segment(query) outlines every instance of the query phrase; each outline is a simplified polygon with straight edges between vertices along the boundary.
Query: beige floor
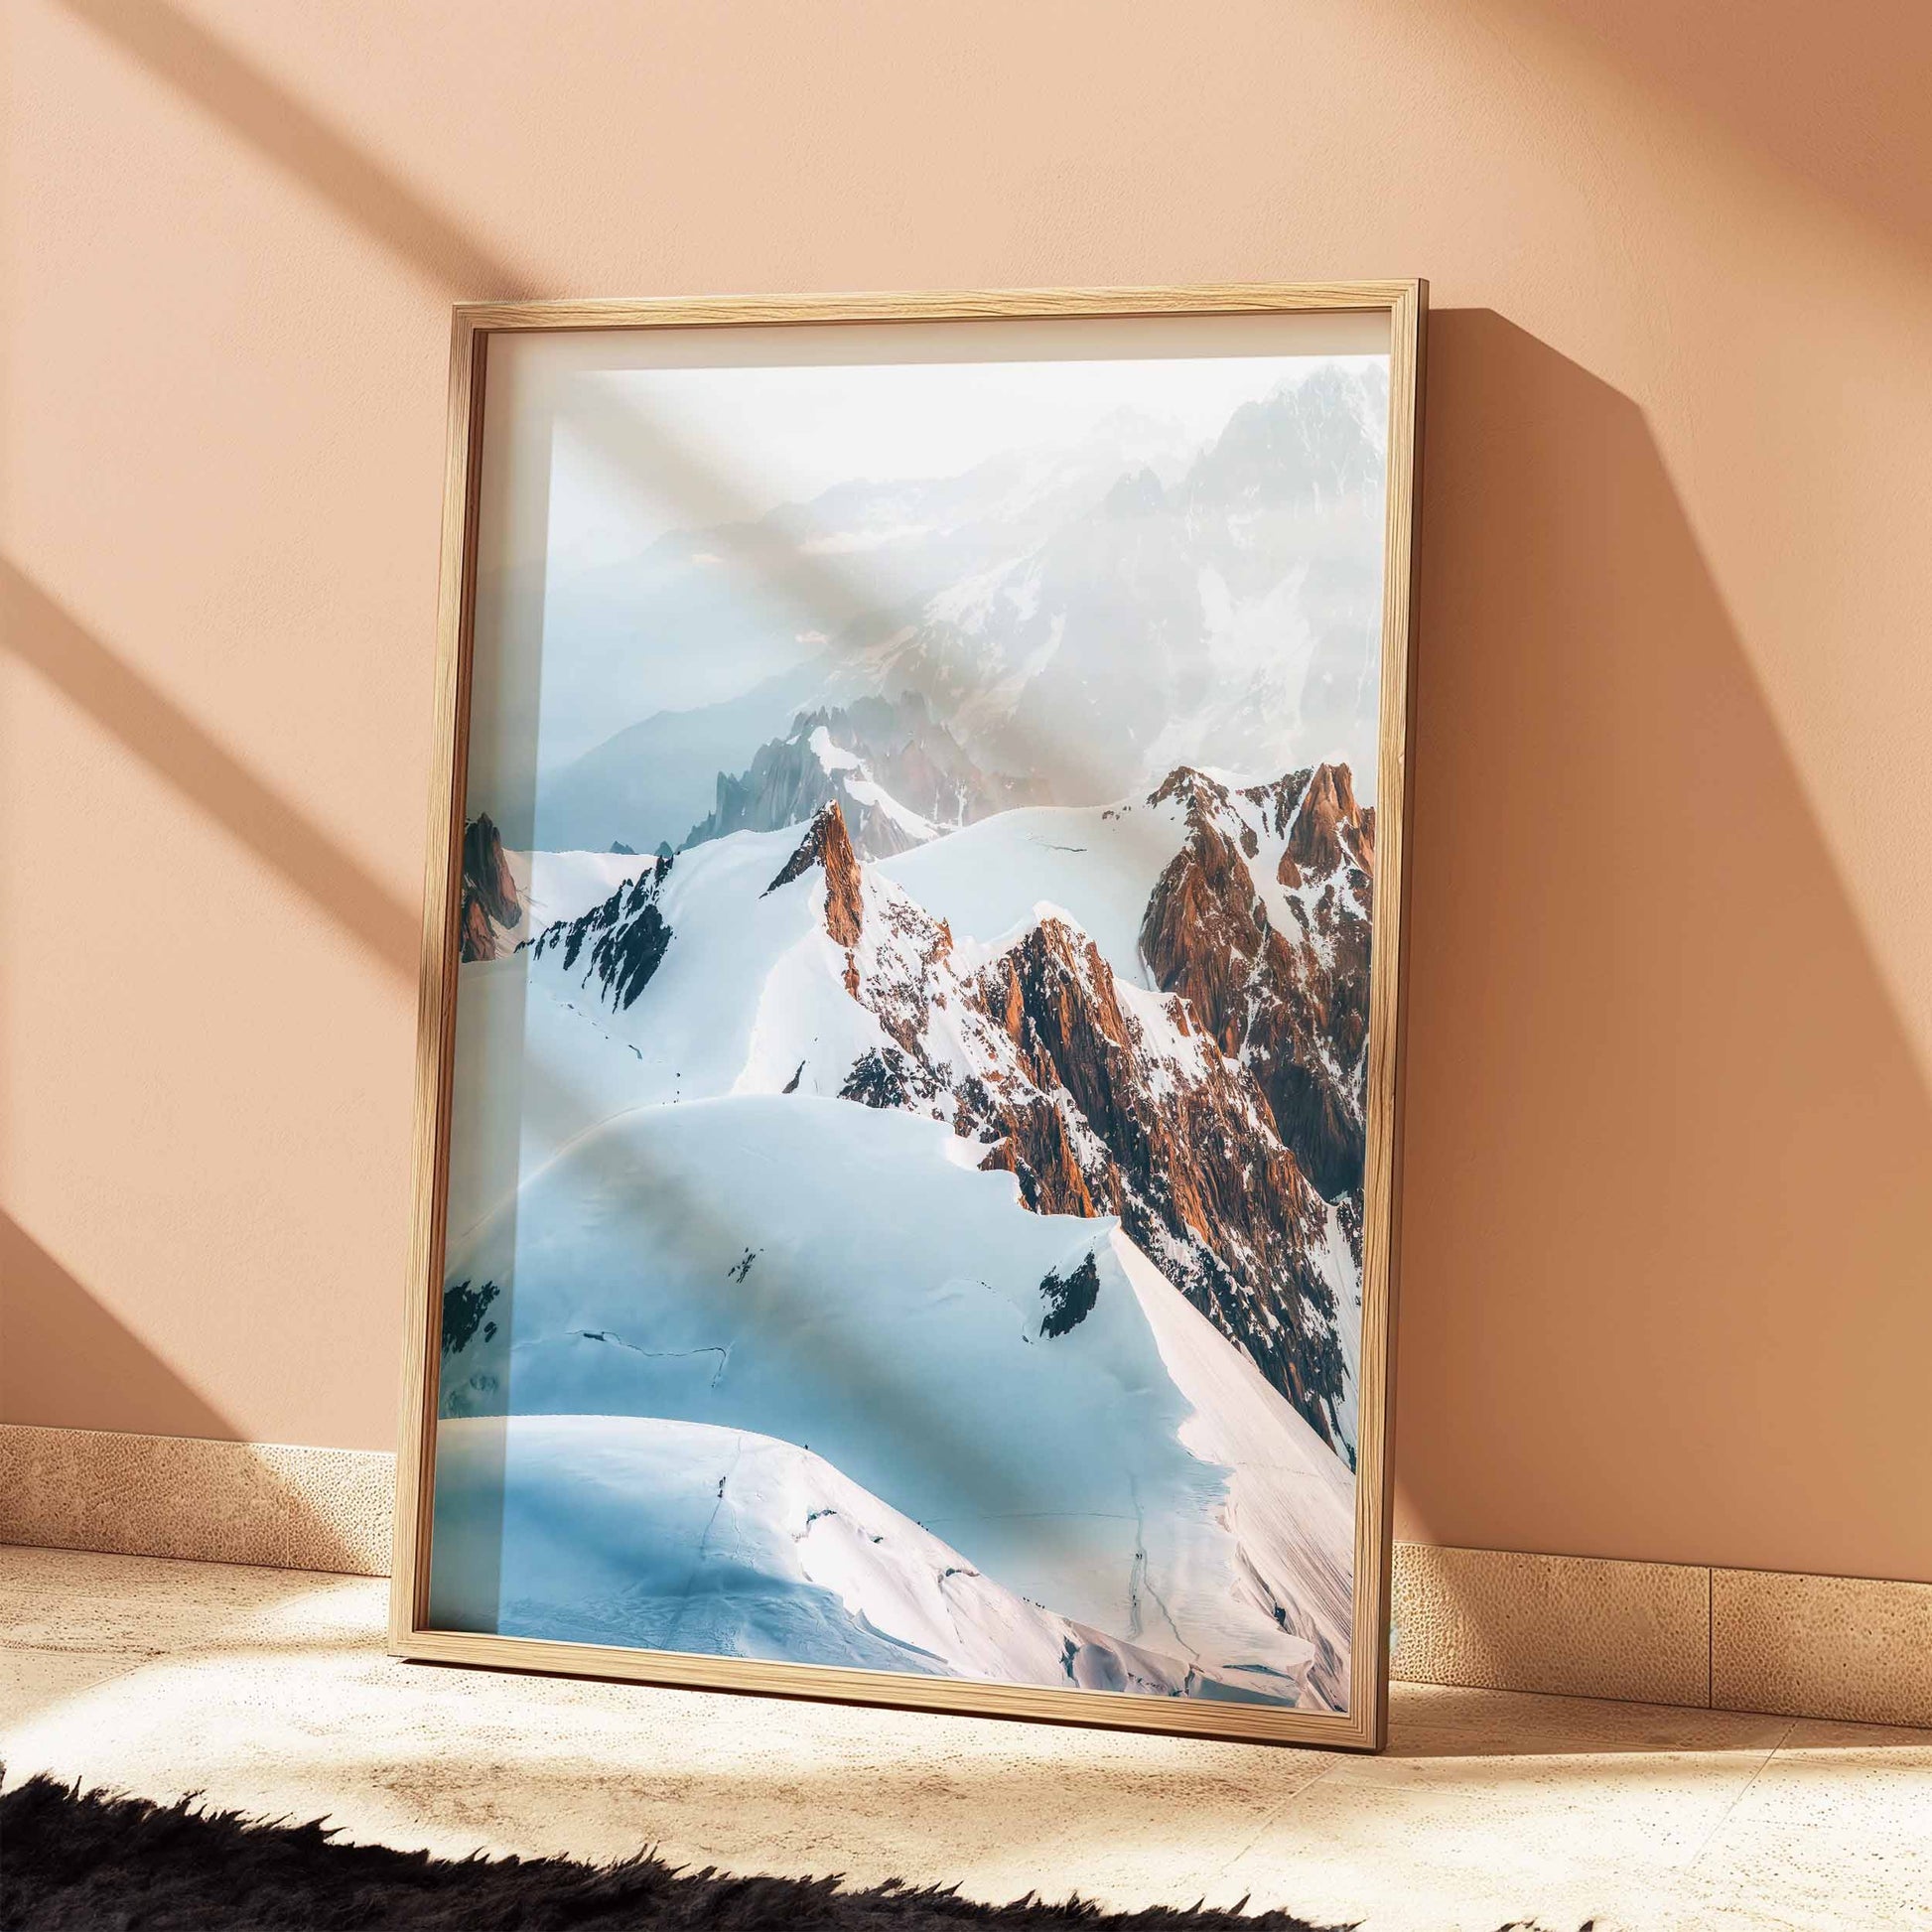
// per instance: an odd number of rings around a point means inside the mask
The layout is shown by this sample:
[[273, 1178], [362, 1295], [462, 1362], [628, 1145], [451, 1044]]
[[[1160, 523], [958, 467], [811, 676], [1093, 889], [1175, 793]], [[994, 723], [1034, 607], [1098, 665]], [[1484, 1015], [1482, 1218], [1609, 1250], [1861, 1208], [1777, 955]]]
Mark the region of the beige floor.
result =
[[607, 1858], [653, 1844], [673, 1859], [759, 1870], [957, 1880], [977, 1897], [1081, 1891], [1112, 1904], [1241, 1899], [1373, 1927], [1487, 1932], [1511, 1919], [1569, 1932], [1593, 1915], [1600, 1928], [1932, 1926], [1932, 1733], [1575, 1700], [1397, 1686], [1392, 1750], [1376, 1759], [402, 1665], [381, 1655], [384, 1585], [302, 1573], [0, 1548], [0, 1753], [11, 1781], [39, 1768], [163, 1798], [199, 1789], [213, 1803], [269, 1814], [330, 1815], [351, 1836], [454, 1853], [483, 1848]]

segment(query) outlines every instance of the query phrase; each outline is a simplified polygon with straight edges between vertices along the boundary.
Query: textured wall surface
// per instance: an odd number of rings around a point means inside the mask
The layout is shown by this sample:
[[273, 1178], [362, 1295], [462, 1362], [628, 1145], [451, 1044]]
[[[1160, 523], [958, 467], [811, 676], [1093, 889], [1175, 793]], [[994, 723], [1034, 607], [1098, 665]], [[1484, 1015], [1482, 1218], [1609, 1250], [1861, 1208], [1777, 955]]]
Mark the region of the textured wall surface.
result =
[[564, 27], [535, 0], [303, 6], [284, 0], [5, 0], [0, 122], [0, 1416], [13, 1422], [370, 1448], [393, 1442], [448, 315], [458, 298], [1403, 275], [1432, 278], [1399, 1469], [1405, 1534], [1439, 1544], [1932, 1580], [1932, 1449], [1920, 1387], [1932, 1347], [1932, 792], [1920, 777], [1931, 715], [1932, 142], [1921, 107], [1932, 13], [1878, 0], [1846, 23], [1794, 0], [1689, 9], [1655, 0], [1293, 0], [1064, 4], [585, 0]]

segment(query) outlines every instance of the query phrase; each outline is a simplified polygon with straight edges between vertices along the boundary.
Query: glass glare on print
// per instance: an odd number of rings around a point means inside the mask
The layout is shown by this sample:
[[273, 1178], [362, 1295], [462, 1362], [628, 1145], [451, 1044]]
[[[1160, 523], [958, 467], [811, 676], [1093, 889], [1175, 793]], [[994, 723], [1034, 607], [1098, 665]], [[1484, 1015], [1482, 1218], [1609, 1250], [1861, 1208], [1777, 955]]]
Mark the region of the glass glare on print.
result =
[[1388, 333], [1298, 333], [1281, 317], [1220, 336], [1097, 324], [1009, 345], [966, 327], [901, 355], [890, 331], [750, 331], [721, 362], [694, 331], [512, 340], [492, 349], [484, 405], [429, 1610], [436, 1627], [1016, 1685], [1346, 1711], [1350, 1697], [1366, 1094], [1389, 396]]

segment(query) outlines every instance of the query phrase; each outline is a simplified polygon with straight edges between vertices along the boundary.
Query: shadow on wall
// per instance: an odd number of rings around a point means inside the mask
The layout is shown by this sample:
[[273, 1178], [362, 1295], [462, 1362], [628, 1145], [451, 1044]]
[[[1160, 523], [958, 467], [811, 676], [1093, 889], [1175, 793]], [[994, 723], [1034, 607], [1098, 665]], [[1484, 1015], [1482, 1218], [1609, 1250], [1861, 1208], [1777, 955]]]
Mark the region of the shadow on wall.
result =
[[494, 257], [458, 223], [445, 216], [260, 68], [177, 9], [158, 0], [63, 0], [69, 11], [119, 45], [161, 80], [326, 200], [345, 209], [365, 232], [462, 300], [512, 299], [535, 292], [514, 269]]
[[25, 573], [0, 556], [0, 647], [13, 652], [170, 784], [313, 900], [334, 922], [400, 978], [413, 984], [418, 971], [421, 910], [398, 899], [368, 870], [182, 710], [180, 706], [79, 623]]
[[1696, 116], [1705, 139], [1760, 157], [1812, 193], [1829, 198], [1840, 217], [1867, 225], [1904, 251], [1932, 255], [1932, 156], [1925, 139], [1925, 77], [1932, 69], [1932, 11], [1915, 0], [1880, 0], [1860, 10], [1857, 33], [1807, 0], [1760, 0], [1751, 10], [1750, 57], [1741, 59], [1735, 17], [1724, 8], [1685, 7], [1676, 0], [1624, 0], [1612, 9], [1588, 0], [1488, 0], [1493, 30], [1501, 40], [1554, 29], [1591, 64], [1618, 69], [1647, 96], [1676, 102]]
[[69, 1426], [98, 1400], [101, 1390], [113, 1391], [113, 1429], [233, 1441], [239, 1433], [229, 1418], [213, 1407], [122, 1323], [92, 1293], [10, 1216], [0, 1212], [0, 1281], [5, 1283], [4, 1305], [0, 1307], [0, 1419], [29, 1426]]
[[[126, 1326], [11, 1217], [0, 1213], [0, 1415], [10, 1427], [0, 1435], [0, 1543], [283, 1566], [329, 1572], [377, 1575], [387, 1570], [388, 1465], [367, 1456], [346, 1472], [330, 1450], [230, 1447], [244, 1434]], [[129, 1436], [165, 1439], [130, 1449]], [[104, 1430], [91, 1433], [76, 1417], [100, 1421]]]
[[1630, 401], [1491, 311], [1431, 316], [1418, 694], [1399, 1462], [1405, 1533], [1451, 1544], [1932, 1578], [1932, 1444], [1915, 1467], [1898, 1463], [1896, 1420], [1914, 1411], [1932, 1339], [1932, 1298], [1910, 1293], [1932, 1251], [1932, 1106], [1793, 766], [1641, 414]]

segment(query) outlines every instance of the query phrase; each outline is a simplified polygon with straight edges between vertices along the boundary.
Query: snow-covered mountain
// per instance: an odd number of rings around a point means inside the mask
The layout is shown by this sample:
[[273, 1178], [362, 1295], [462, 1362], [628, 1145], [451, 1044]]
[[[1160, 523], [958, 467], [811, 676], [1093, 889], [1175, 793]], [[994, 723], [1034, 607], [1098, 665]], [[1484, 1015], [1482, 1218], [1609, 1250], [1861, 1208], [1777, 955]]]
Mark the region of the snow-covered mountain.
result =
[[743, 774], [718, 773], [714, 810], [682, 842], [688, 848], [741, 830], [771, 831], [803, 823], [828, 804], [839, 803], [857, 853], [868, 859], [890, 857], [1018, 801], [1026, 789], [1016, 780], [990, 777], [973, 763], [946, 728], [932, 719], [921, 698], [910, 694], [897, 701], [874, 697], [796, 715], [786, 736], [762, 745]]
[[819, 805], [806, 822], [711, 835], [675, 855], [536, 855], [520, 889], [499, 841], [478, 849], [527, 899], [590, 886], [589, 861], [623, 869], [603, 898], [463, 970], [443, 1332], [449, 1482], [438, 1481], [437, 1615], [475, 1627], [1088, 1688], [1346, 1706], [1351, 1601], [1361, 1106], [1375, 822], [1337, 766], [1248, 785], [1186, 766], [1119, 804], [1001, 810], [869, 863], [847, 830], [854, 774], [935, 762], [927, 733], [882, 705], [836, 721], [806, 719], [734, 798], [749, 816]]
[[1185, 769], [1141, 801], [1103, 809], [1007, 812], [876, 868], [858, 861], [838, 804], [824, 806], [804, 834], [735, 835], [659, 863], [581, 918], [551, 927], [532, 944], [532, 988], [629, 1051], [623, 1086], [634, 1105], [729, 1092], [820, 1093], [944, 1121], [980, 1165], [1013, 1173], [1025, 1203], [1041, 1211], [1113, 1216], [1344, 1455], [1353, 1454], [1353, 1366], [1372, 818], [1354, 809], [1346, 772], [1321, 767], [1242, 790]]
[[914, 697], [980, 770], [1054, 803], [1093, 804], [1149, 788], [1182, 762], [1280, 772], [1315, 754], [1346, 757], [1373, 793], [1388, 377], [1380, 362], [1325, 362], [1236, 411], [1218, 437], [1196, 452], [1169, 427], [1122, 412], [1073, 448], [1005, 455], [958, 478], [845, 484], [753, 522], [664, 537], [611, 605], [625, 644], [593, 651], [603, 710], [623, 709], [623, 666], [684, 637], [768, 634], [771, 670], [718, 705], [652, 716], [646, 690], [632, 700], [641, 719], [549, 775], [537, 794], [531, 840], [554, 847], [675, 843], [714, 806], [714, 773], [743, 773], [797, 713]]

